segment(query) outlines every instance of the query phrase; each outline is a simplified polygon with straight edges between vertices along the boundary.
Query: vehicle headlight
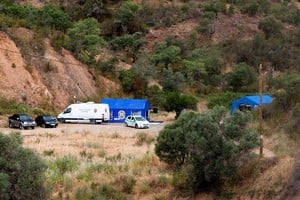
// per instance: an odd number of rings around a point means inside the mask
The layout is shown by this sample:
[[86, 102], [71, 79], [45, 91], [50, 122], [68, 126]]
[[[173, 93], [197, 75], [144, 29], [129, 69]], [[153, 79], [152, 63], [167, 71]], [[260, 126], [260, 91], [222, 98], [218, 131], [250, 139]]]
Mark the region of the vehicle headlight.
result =
[[24, 124], [28, 124], [28, 122], [24, 122]]

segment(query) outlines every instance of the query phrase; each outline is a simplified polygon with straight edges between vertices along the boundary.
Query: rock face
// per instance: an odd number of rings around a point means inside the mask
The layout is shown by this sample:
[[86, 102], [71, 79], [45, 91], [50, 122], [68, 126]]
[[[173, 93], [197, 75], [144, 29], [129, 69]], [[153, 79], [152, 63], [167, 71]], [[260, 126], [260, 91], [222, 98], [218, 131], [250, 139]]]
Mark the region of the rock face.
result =
[[[61, 109], [73, 101], [75, 95], [77, 100], [84, 100], [91, 99], [95, 101], [99, 101], [101, 96], [104, 96], [119, 88], [117, 84], [101, 76], [95, 76], [89, 71], [87, 66], [81, 63], [72, 56], [71, 53], [64, 49], [59, 53], [54, 50], [47, 39], [44, 40], [45, 52], [43, 57], [33, 57], [28, 61], [24, 59], [19, 49], [13, 41], [4, 33], [0, 31], [0, 89], [1, 93], [0, 96], [9, 99], [14, 99], [20, 102], [36, 107], [48, 105]], [[96, 85], [104, 85], [100, 89]]]

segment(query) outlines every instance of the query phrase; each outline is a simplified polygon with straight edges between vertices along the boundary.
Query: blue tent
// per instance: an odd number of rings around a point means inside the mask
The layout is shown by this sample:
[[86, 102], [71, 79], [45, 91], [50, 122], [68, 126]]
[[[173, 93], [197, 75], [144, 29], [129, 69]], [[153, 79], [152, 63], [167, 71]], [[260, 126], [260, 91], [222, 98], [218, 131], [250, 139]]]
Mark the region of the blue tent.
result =
[[106, 98], [102, 99], [101, 103], [105, 103], [109, 105], [110, 109], [110, 113], [111, 117], [110, 118], [110, 122], [115, 123], [123, 123], [125, 120], [126, 116], [135, 114], [136, 115], [140, 115], [144, 117], [148, 120], [150, 121], [149, 113], [150, 111], [150, 104], [148, 100], [142, 99], [117, 99]]
[[[254, 95], [256, 96], [245, 96], [232, 102], [230, 112], [231, 116], [233, 114], [235, 110], [243, 110], [245, 109], [250, 110], [254, 109], [260, 105], [260, 96], [258, 95]], [[262, 98], [262, 105], [267, 105], [271, 103], [273, 99], [271, 96], [267, 95], [263, 95]]]

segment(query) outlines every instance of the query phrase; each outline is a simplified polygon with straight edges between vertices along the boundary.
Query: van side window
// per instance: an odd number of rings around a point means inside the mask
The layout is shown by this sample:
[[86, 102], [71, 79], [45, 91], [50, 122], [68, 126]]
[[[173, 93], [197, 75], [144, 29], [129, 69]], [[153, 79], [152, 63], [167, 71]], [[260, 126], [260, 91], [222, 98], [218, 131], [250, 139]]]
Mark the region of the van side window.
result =
[[71, 113], [71, 108], [67, 108], [64, 112], [64, 114], [67, 113]]

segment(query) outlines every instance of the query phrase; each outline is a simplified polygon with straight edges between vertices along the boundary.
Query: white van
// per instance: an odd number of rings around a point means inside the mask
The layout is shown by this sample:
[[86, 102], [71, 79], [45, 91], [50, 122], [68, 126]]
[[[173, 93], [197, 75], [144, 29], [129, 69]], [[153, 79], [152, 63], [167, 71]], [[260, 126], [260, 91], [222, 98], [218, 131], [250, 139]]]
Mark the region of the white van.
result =
[[93, 123], [93, 124], [97, 123], [108, 122], [110, 118], [110, 112], [109, 105], [107, 104], [101, 103], [88, 102], [84, 103], [78, 103], [69, 105], [64, 111], [64, 112], [60, 113], [57, 117], [58, 120], [63, 123], [67, 122], [88, 123]]

